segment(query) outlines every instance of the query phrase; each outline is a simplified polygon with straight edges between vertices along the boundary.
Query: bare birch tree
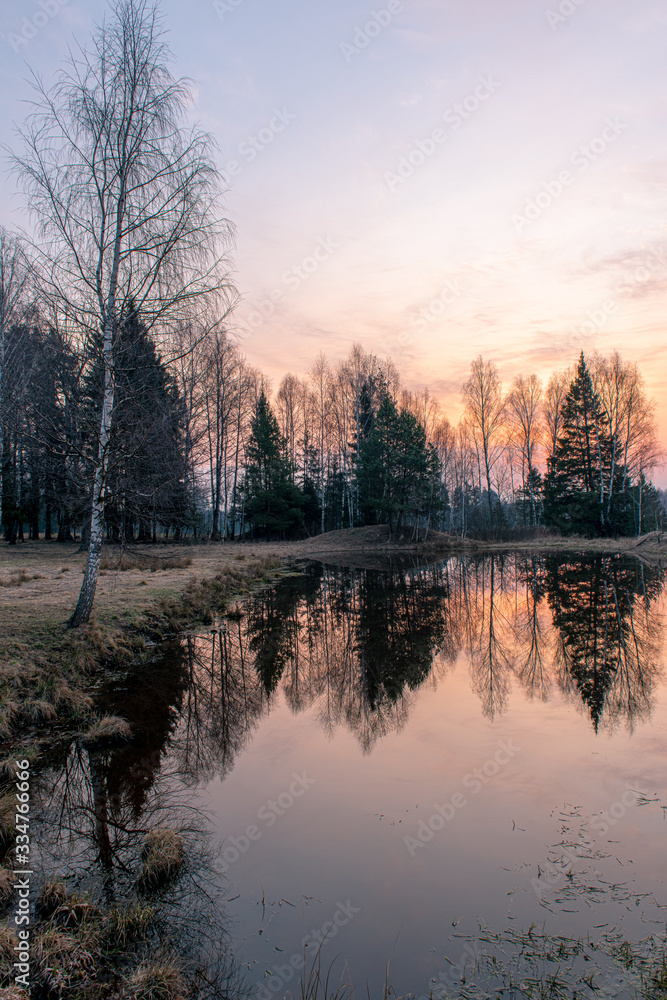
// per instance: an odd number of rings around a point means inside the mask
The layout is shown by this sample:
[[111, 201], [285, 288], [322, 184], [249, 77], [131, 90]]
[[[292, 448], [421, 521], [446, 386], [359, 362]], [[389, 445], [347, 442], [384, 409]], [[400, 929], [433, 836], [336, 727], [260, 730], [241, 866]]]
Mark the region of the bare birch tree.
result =
[[623, 361], [617, 351], [607, 358], [596, 355], [591, 362], [593, 382], [608, 423], [611, 440], [611, 454], [605, 489], [607, 494], [607, 517], [611, 508], [617, 469], [622, 467], [621, 491], [625, 491], [632, 476], [639, 479], [659, 462], [660, 455], [655, 438], [655, 420], [654, 405], [646, 396], [644, 382], [636, 363]]
[[481, 355], [471, 363], [471, 375], [462, 388], [466, 415], [480, 458], [484, 465], [490, 526], [493, 527], [493, 512], [491, 490], [491, 479], [492, 471], [502, 449], [500, 438], [505, 412], [501, 383], [495, 365], [491, 362], [484, 362]]
[[327, 360], [323, 352], [319, 352], [309, 374], [310, 380], [314, 387], [315, 405], [317, 428], [319, 463], [320, 529], [323, 534], [325, 527], [325, 480], [328, 469], [327, 443], [329, 438], [328, 428], [331, 403], [329, 389], [331, 382], [331, 371]]
[[554, 455], [562, 426], [561, 411], [566, 395], [573, 376], [572, 371], [568, 369], [554, 372], [549, 379], [544, 399], [544, 423], [545, 445], [548, 455]]
[[90, 541], [86, 569], [77, 605], [68, 623], [72, 628], [88, 621], [93, 606], [102, 541], [110, 433], [115, 401], [115, 351], [121, 328], [128, 315], [139, 313], [148, 329], [156, 331], [197, 312], [203, 299], [210, 310], [212, 296], [219, 295], [223, 314], [231, 301], [226, 255], [231, 228], [218, 212], [219, 177], [213, 162], [210, 138], [197, 128], [183, 124], [190, 94], [187, 81], [174, 79], [168, 67], [171, 58], [156, 6], [146, 0], [113, 0], [109, 19], [96, 29], [90, 49], [78, 48], [49, 90], [37, 79], [34, 110], [21, 133], [25, 151], [14, 158], [42, 242], [39, 248], [46, 284], [53, 297], [64, 302], [91, 344], [99, 344], [97, 354], [103, 373], [103, 393], [92, 488]]
[[536, 449], [539, 437], [541, 417], [542, 382], [535, 374], [528, 377], [518, 376], [514, 379], [507, 399], [508, 415], [512, 435], [519, 449], [522, 465], [522, 475], [524, 496], [527, 492], [530, 501], [531, 525], [537, 524], [534, 474]]

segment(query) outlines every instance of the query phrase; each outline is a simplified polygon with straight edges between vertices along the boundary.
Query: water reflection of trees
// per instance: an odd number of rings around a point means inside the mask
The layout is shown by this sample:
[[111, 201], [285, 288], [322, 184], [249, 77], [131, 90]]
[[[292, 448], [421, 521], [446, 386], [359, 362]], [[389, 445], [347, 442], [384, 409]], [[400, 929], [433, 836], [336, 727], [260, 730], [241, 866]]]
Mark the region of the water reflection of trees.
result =
[[101, 714], [127, 719], [133, 734], [130, 741], [112, 737], [78, 741], [53, 758], [40, 780], [42, 806], [38, 837], [44, 870], [68, 875], [109, 907], [137, 895], [137, 867], [145, 834], [166, 827], [177, 829], [187, 842], [192, 880], [183, 879], [161, 898], [163, 930], [193, 966], [198, 956], [207, 955], [203, 968], [216, 967], [217, 984], [231, 975], [221, 940], [225, 929], [207, 922], [214, 911], [221, 922], [223, 911], [212, 907], [211, 859], [204, 858], [206, 821], [191, 807], [189, 786], [212, 775], [228, 773], [276, 697], [284, 697], [294, 714], [311, 708], [327, 732], [346, 725], [368, 753], [381, 736], [404, 726], [417, 690], [440, 683], [459, 657], [469, 664], [472, 686], [487, 717], [504, 710], [512, 684], [532, 698], [547, 700], [556, 689], [578, 704], [597, 730], [624, 721], [631, 726], [650, 712], [652, 695], [658, 676], [662, 623], [658, 601], [663, 585], [662, 572], [616, 556], [588, 557], [501, 554], [493, 558], [453, 559], [438, 565], [380, 570], [309, 565], [303, 574], [287, 577], [246, 601], [218, 627], [164, 647], [156, 660], [113, 680], [97, 699]]
[[[219, 902], [224, 885], [219, 885], [208, 843], [210, 831], [207, 816], [193, 804], [188, 775], [172, 752], [174, 744], [181, 746], [181, 718], [190, 684], [186, 651], [176, 642], [163, 649], [160, 658], [114, 679], [97, 696], [97, 707], [103, 715], [125, 719], [133, 734], [128, 738], [121, 730], [98, 733], [61, 745], [41, 767], [38, 780], [39, 813], [36, 819], [37, 868], [41, 870], [44, 884], [53, 879], [64, 879], [70, 891], [85, 890], [97, 913], [134, 913], [133, 906], [150, 907], [152, 929], [144, 936], [127, 942], [133, 963], [156, 956], [174, 956], [187, 977], [192, 996], [203, 1000], [227, 994], [242, 997], [245, 991], [229, 949], [224, 906]], [[143, 845], [151, 832], [173, 830], [185, 849], [185, 862], [176, 879], [166, 881], [156, 889], [148, 889], [142, 882]]]
[[557, 688], [584, 707], [596, 729], [624, 720], [630, 725], [650, 711], [652, 691], [659, 671], [658, 650], [662, 625], [656, 602], [663, 586], [662, 572], [617, 556], [589, 557], [501, 554], [493, 558], [453, 559], [441, 564], [403, 569], [354, 569], [311, 564], [302, 575], [289, 576], [242, 604], [238, 614], [209, 635], [189, 637], [184, 648], [189, 679], [178, 740], [182, 763], [193, 777], [228, 772], [263, 714], [280, 691], [295, 714], [311, 706], [327, 732], [342, 724], [354, 732], [366, 752], [381, 736], [404, 725], [416, 690], [426, 683], [438, 683], [462, 651], [469, 660], [473, 690], [478, 694], [484, 714], [491, 717], [505, 709], [512, 684], [519, 685], [529, 697], [546, 701]]
[[239, 619], [232, 618], [210, 635], [189, 638], [185, 644], [191, 681], [184, 708], [180, 746], [183, 761], [194, 775], [227, 772], [279, 687], [294, 713], [314, 705], [321, 724], [330, 732], [341, 723], [353, 729], [364, 749], [369, 749], [381, 735], [401, 727], [406, 719], [411, 695], [432, 673], [435, 660], [452, 660], [453, 648], [447, 617], [448, 573], [446, 565], [403, 572], [328, 568], [313, 563], [302, 576], [289, 577], [246, 602]]
[[640, 563], [611, 556], [602, 558], [580, 557], [575, 560], [548, 559], [545, 566], [547, 597], [557, 635], [557, 651], [556, 660], [559, 682], [564, 691], [577, 692], [586, 707], [596, 730], [603, 724], [612, 724], [623, 716], [630, 724], [648, 715], [657, 673], [661, 642], [661, 617], [655, 604], [663, 585], [662, 574]]
[[663, 588], [663, 572], [617, 555], [589, 557], [566, 554], [553, 555], [505, 555], [458, 564], [457, 587], [452, 597], [459, 610], [458, 618], [471, 665], [473, 686], [480, 698], [484, 713], [491, 717], [504, 709], [512, 681], [517, 681], [530, 698], [548, 699], [555, 686], [586, 709], [596, 730], [624, 721], [631, 727], [650, 712], [652, 692], [658, 677], [662, 622], [656, 601]]

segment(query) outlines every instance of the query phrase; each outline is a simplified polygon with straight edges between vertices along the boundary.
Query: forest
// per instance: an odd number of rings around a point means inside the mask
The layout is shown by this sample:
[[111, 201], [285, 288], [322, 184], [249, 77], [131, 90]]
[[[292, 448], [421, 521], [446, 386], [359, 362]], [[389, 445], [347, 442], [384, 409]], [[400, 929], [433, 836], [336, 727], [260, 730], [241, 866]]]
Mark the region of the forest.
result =
[[[272, 394], [269, 380], [245, 360], [237, 339], [225, 330], [202, 336], [187, 326], [162, 337], [163, 354], [136, 311], [124, 318], [114, 349], [115, 393], [104, 507], [104, 534], [107, 541], [283, 539], [369, 524], [383, 524], [419, 540], [430, 527], [465, 537], [513, 538], [543, 527], [567, 534], [611, 536], [638, 534], [662, 527], [662, 498], [649, 479], [659, 457], [653, 409], [637, 366], [617, 356], [581, 358], [568, 370], [553, 373], [545, 387], [536, 375], [518, 376], [504, 394], [495, 364], [477, 357], [462, 390], [464, 408], [461, 420], [453, 426], [430, 391], [412, 392], [404, 387], [394, 364], [354, 346], [346, 360], [333, 365], [322, 352], [304, 377], [289, 372]], [[43, 319], [35, 302], [20, 302], [2, 336], [2, 521], [7, 542], [39, 538], [87, 542], [103, 390], [99, 338], [70, 338]], [[13, 243], [4, 235], [5, 257]]]

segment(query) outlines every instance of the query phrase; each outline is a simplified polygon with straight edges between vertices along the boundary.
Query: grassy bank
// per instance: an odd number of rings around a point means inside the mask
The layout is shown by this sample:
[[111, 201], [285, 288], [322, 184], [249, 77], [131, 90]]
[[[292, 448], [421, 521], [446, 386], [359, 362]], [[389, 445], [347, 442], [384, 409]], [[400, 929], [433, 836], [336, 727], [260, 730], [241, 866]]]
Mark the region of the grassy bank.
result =
[[284, 562], [285, 555], [272, 547], [234, 546], [162, 546], [152, 549], [108, 550], [104, 553], [93, 616], [89, 625], [70, 631], [64, 626], [76, 601], [86, 559], [75, 544], [28, 543], [0, 548], [0, 627], [4, 640], [0, 658], [0, 740], [12, 739], [14, 753], [33, 750], [40, 731], [57, 724], [71, 723], [78, 728], [93, 723], [91, 691], [101, 667], [123, 665], [143, 654], [151, 642], [210, 621], [234, 597], [270, 579]]

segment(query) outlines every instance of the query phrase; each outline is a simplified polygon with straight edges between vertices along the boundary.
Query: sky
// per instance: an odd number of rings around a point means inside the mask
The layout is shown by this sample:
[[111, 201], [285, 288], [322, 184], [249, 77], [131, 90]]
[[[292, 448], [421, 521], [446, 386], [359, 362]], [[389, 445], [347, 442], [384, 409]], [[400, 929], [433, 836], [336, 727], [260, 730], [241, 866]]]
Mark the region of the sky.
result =
[[[321, 350], [335, 363], [356, 343], [395, 362], [408, 388], [430, 387], [453, 422], [461, 412], [460, 389], [477, 354], [496, 363], [505, 388], [519, 373], [542, 376], [574, 363], [579, 353], [619, 351], [624, 359], [639, 362], [649, 394], [655, 398], [661, 438], [667, 447], [667, 341], [663, 333], [667, 288], [667, 6], [655, 0], [330, 0], [162, 0], [175, 73], [192, 79], [192, 116], [216, 138], [218, 165], [226, 181], [225, 213], [235, 227], [234, 278], [242, 299], [232, 321], [246, 357], [278, 383], [287, 370], [304, 376]], [[0, 140], [15, 145], [13, 126], [25, 116], [31, 71], [50, 81], [74, 39], [84, 43], [105, 9], [104, 0], [2, 0], [0, 7]], [[0, 195], [0, 223], [12, 229], [28, 224], [12, 178], [6, 176]], [[667, 487], [664, 466], [653, 479]]]

